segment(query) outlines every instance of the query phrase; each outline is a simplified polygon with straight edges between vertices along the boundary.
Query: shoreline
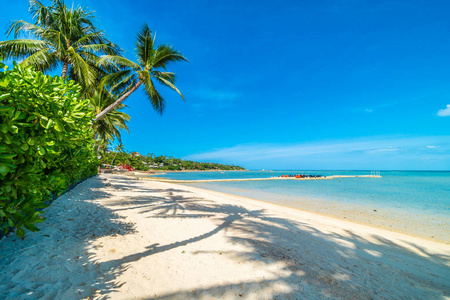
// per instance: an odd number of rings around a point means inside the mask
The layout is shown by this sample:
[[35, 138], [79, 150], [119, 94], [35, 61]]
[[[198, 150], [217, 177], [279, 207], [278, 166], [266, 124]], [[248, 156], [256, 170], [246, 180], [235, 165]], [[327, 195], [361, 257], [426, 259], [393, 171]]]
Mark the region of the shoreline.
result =
[[[277, 206], [281, 208], [292, 209], [307, 213], [316, 214], [325, 217], [342, 221], [370, 227], [395, 233], [444, 244], [450, 245], [450, 239], [448, 231], [449, 227], [440, 227], [445, 231], [447, 228], [447, 232], [440, 234], [432, 233], [438, 236], [444, 236], [444, 239], [426, 236], [431, 233], [429, 230], [423, 230], [424, 234], [418, 234], [411, 232], [410, 228], [402, 230], [401, 228], [409, 224], [415, 224], [415, 226], [419, 226], [418, 223], [422, 225], [425, 221], [418, 222], [416, 218], [409, 223], [402, 221], [398, 224], [393, 224], [392, 221], [392, 212], [384, 213], [378, 210], [376, 215], [361, 211], [368, 210], [361, 207], [355, 208], [356, 205], [352, 205], [335, 202], [334, 207], [329, 207], [323, 208], [322, 203], [306, 198], [302, 198], [303, 203], [303, 207], [286, 204], [260, 199], [254, 197], [231, 193], [185, 183], [179, 183], [179, 185], [191, 187], [208, 192], [212, 192], [229, 196], [239, 197], [243, 200], [248, 200], [267, 204]], [[410, 216], [413, 214], [404, 214], [400, 217]], [[329, 202], [324, 201], [324, 203], [330, 205]], [[391, 223], [383, 223], [385, 222], [391, 222]]]
[[450, 249], [449, 245], [261, 201], [186, 185], [133, 179], [128, 176], [108, 175], [97, 176], [87, 180], [59, 198], [45, 211], [46, 221], [40, 224], [41, 232], [28, 233], [24, 240], [13, 237], [0, 240], [0, 295], [6, 299], [47, 297], [51, 298], [170, 299], [277, 299], [281, 298], [322, 299], [414, 298], [421, 299], [450, 297]]
[[[243, 191], [234, 193], [223, 189], [213, 189], [203, 185], [209, 180], [195, 180], [199, 183], [189, 181], [183, 182], [183, 180], [170, 180], [148, 177], [139, 177], [145, 174], [134, 173], [126, 175], [138, 180], [159, 181], [182, 185], [222, 193], [228, 195], [238, 196], [250, 199], [256, 201], [260, 201], [306, 212], [314, 213], [329, 217], [386, 230], [393, 232], [400, 233], [428, 240], [446, 244], [450, 244], [449, 220], [445, 220], [437, 219], [431, 215], [420, 214], [392, 209], [388, 209], [377, 207], [370, 208], [367, 206], [345, 203], [323, 199], [311, 199], [307, 197], [288, 197], [272, 194], [268, 197], [260, 192], [249, 193], [248, 191]], [[262, 198], [276, 199], [274, 200], [266, 200]], [[211, 180], [212, 184], [216, 181]]]
[[184, 183], [179, 184], [206, 190], [250, 199], [287, 208], [320, 215], [335, 219], [359, 224], [423, 239], [450, 245], [450, 236], [448, 220], [441, 220], [436, 224], [427, 224], [427, 222], [438, 222], [432, 215], [420, 215], [410, 212], [387, 210], [378, 208], [375, 210], [364, 206], [320, 199], [312, 199], [305, 197], [297, 197], [290, 199], [272, 201], [259, 198], [252, 195], [242, 195], [245, 193], [231, 193], [227, 191], [210, 189], [202, 186]]

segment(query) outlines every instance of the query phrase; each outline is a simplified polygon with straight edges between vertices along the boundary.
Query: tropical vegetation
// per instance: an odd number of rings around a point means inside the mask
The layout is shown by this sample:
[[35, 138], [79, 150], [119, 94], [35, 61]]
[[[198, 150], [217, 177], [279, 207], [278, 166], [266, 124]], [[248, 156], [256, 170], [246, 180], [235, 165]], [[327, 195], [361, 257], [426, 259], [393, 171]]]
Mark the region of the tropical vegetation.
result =
[[[5, 69], [0, 76], [0, 236], [15, 226], [17, 235], [24, 236], [24, 228], [34, 231], [38, 228], [34, 225], [43, 220], [39, 210], [45, 206], [49, 199], [62, 193], [69, 186], [97, 172], [98, 159], [103, 155], [102, 162], [127, 162], [123, 146], [118, 147], [113, 158], [106, 150], [114, 140], [121, 141], [121, 132], [128, 131], [127, 123], [131, 117], [122, 110], [127, 106], [122, 102], [142, 85], [153, 109], [162, 115], [166, 103], [158, 90], [157, 85], [168, 87], [185, 99], [175, 84], [175, 74], [165, 69], [170, 63], [188, 60], [170, 45], [157, 45], [154, 35], [146, 24], [138, 34], [136, 45], [137, 62], [133, 62], [123, 56], [120, 47], [111, 42], [102, 31], [95, 26], [93, 12], [79, 6], [66, 7], [64, 0], [51, 0], [47, 6], [38, 0], [30, 0], [29, 10], [32, 16], [33, 22], [21, 20], [12, 21], [8, 26], [7, 35], [13, 35], [14, 39], [0, 42], [0, 60], [20, 60], [11, 71]], [[149, 161], [129, 158], [128, 163], [142, 169], [148, 168]], [[51, 77], [42, 73], [54, 71], [61, 67], [61, 76]]]
[[80, 100], [81, 87], [73, 81], [65, 82], [58, 76], [52, 77], [35, 71], [32, 66], [24, 67], [17, 65], [10, 71], [0, 62], [0, 68], [5, 68], [0, 74], [0, 227], [0, 233], [6, 233], [14, 226], [19, 237], [25, 234], [24, 228], [33, 231], [39, 230], [34, 224], [44, 221], [38, 209], [46, 207], [46, 202], [54, 196], [58, 196], [71, 185], [87, 177], [97, 173], [98, 162], [93, 147], [94, 142], [91, 128], [93, 113], [88, 100]]
[[[107, 72], [97, 66], [102, 54], [115, 55], [120, 54], [120, 49], [106, 38], [104, 32], [97, 29], [93, 23], [93, 14], [79, 6], [75, 8], [68, 8], [62, 0], [52, 0], [51, 6], [46, 6], [37, 0], [31, 0], [29, 9], [35, 22], [31, 23], [23, 20], [14, 21], [8, 26], [7, 35], [13, 34], [15, 39], [7, 41], [0, 42], [0, 55], [5, 59], [25, 59], [21, 62], [22, 66], [34, 66], [36, 70], [44, 72], [55, 70], [58, 66], [62, 66], [61, 76], [64, 80], [67, 75], [81, 85], [85, 90], [93, 86]], [[35, 39], [18, 39], [19, 35], [26, 35]]]
[[[121, 142], [121, 136], [120, 129], [129, 132], [127, 123], [130, 119], [129, 115], [121, 111], [119, 111], [126, 106], [122, 103], [117, 106], [115, 110], [110, 111], [105, 117], [93, 123], [93, 130], [95, 134], [94, 138], [97, 142], [97, 153], [106, 148], [108, 144], [115, 140], [116, 138]], [[97, 88], [91, 97], [89, 97], [90, 105], [95, 115], [99, 113], [114, 101], [114, 95], [104, 88]]]
[[171, 46], [167, 45], [155, 45], [155, 36], [146, 23], [137, 37], [137, 41], [136, 46], [138, 59], [136, 63], [121, 56], [115, 55], [105, 55], [100, 58], [99, 65], [106, 68], [110, 68], [115, 66], [123, 69], [107, 76], [103, 77], [103, 82], [107, 84], [115, 84], [123, 82], [130, 82], [127, 88], [115, 102], [110, 105], [100, 113], [96, 115], [95, 121], [102, 119], [107, 113], [114, 109], [119, 105], [143, 84], [147, 96], [151, 104], [156, 111], [162, 114], [165, 107], [165, 101], [156, 88], [154, 80], [167, 87], [175, 91], [184, 99], [184, 97], [177, 87], [174, 85], [176, 77], [175, 73], [165, 71], [167, 65], [174, 62], [183, 61], [188, 61], [182, 54]]
[[115, 151], [108, 151], [104, 153], [100, 161], [101, 165], [106, 168], [114, 168], [114, 166], [128, 165], [137, 170], [147, 171], [150, 170], [169, 170], [173, 171], [196, 170], [246, 170], [239, 166], [215, 163], [211, 162], [199, 162], [181, 159], [165, 155], [155, 156], [152, 152], [145, 155], [141, 155], [136, 152], [125, 152], [123, 144], [119, 144], [115, 149]]

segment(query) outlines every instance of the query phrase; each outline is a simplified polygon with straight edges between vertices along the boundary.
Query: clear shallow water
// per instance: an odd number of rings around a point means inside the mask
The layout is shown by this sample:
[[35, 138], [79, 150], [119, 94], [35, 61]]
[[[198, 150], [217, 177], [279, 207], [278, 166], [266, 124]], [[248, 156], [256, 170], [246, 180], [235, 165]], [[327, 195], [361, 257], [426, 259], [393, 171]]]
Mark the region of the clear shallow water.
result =
[[[323, 205], [335, 204], [364, 207], [371, 210], [382, 210], [390, 212], [406, 212], [448, 221], [450, 217], [450, 172], [410, 171], [381, 171], [382, 178], [337, 178], [330, 180], [316, 180], [304, 181], [288, 180], [197, 183], [189, 184], [189, 185], [253, 198], [301, 208], [299, 204], [307, 199]], [[283, 174], [310, 174], [333, 175], [370, 175], [370, 171], [314, 171], [299, 170], [295, 171], [275, 171], [271, 172], [265, 171], [231, 172], [200, 172], [170, 173], [160, 176], [172, 179], [185, 180], [257, 178], [277, 177]]]

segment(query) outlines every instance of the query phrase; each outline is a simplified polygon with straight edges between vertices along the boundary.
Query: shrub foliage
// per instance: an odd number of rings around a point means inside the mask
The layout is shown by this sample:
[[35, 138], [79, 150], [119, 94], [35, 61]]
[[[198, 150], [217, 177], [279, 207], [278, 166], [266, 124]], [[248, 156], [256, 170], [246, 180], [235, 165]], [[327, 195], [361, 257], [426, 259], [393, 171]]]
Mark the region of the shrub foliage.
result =
[[33, 231], [39, 230], [34, 224], [44, 221], [39, 209], [45, 207], [47, 202], [54, 196], [58, 196], [71, 185], [97, 172], [97, 160], [93, 149], [92, 122], [94, 115], [89, 107], [88, 100], [79, 100], [80, 88], [73, 80], [66, 83], [58, 76], [53, 77], [37, 72], [31, 67], [24, 68], [15, 64], [11, 71], [2, 63], [0, 65], [0, 101], [0, 232], [6, 233], [14, 226], [19, 237], [25, 234], [24, 228]]

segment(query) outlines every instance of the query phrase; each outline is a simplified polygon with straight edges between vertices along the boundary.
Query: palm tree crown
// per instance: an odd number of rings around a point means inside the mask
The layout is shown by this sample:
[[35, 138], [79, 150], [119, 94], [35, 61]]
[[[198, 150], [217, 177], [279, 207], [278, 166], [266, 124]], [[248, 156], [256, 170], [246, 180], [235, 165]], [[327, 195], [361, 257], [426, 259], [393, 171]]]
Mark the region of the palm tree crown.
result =
[[[106, 38], [103, 31], [97, 30], [92, 21], [93, 17], [92, 13], [80, 7], [68, 9], [62, 0], [52, 0], [52, 5], [47, 7], [37, 0], [30, 0], [30, 11], [35, 22], [34, 24], [22, 20], [14, 21], [8, 26], [7, 35], [14, 34], [14, 40], [0, 42], [0, 55], [7, 59], [24, 59], [20, 64], [25, 65], [33, 65], [38, 71], [52, 71], [62, 64], [62, 71], [61, 75], [64, 79], [68, 74], [85, 88], [95, 82], [103, 70], [99, 69], [97, 65], [99, 58], [98, 54], [119, 55], [120, 49]], [[37, 39], [17, 39], [22, 34], [29, 35]]]
[[[97, 152], [100, 152], [101, 147], [117, 138], [120, 143], [121, 141], [121, 135], [119, 129], [125, 130], [129, 133], [128, 127], [126, 123], [130, 120], [130, 116], [119, 110], [125, 107], [125, 104], [120, 104], [114, 110], [110, 112], [102, 119], [92, 125], [92, 128], [94, 133], [94, 137], [98, 142]], [[90, 104], [95, 114], [99, 113], [113, 102], [114, 102], [114, 95], [110, 92], [103, 88], [98, 87], [89, 98], [90, 100]]]
[[106, 55], [102, 56], [99, 62], [99, 67], [109, 67], [118, 66], [121, 70], [103, 78], [103, 82], [110, 85], [114, 83], [116, 87], [121, 85], [123, 89], [121, 95], [117, 100], [96, 116], [95, 121], [97, 121], [104, 117], [108, 112], [112, 110], [129, 96], [143, 84], [147, 95], [153, 107], [158, 113], [162, 114], [165, 107], [165, 101], [156, 88], [154, 80], [174, 90], [184, 99], [183, 95], [174, 84], [176, 77], [174, 73], [166, 71], [166, 66], [172, 62], [187, 61], [185, 57], [171, 46], [167, 45], [155, 45], [155, 36], [145, 23], [141, 32], [138, 33], [136, 45], [137, 57], [137, 63], [117, 55]]

